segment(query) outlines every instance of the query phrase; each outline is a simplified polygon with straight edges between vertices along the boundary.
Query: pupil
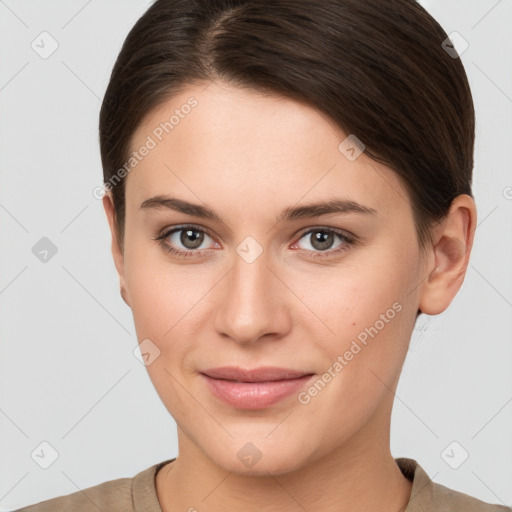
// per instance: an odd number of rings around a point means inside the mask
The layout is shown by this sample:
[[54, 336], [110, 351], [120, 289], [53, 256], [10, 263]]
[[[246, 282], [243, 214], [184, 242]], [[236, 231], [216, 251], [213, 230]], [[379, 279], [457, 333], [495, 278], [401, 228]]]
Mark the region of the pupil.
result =
[[320, 250], [324, 249], [328, 249], [332, 244], [333, 233], [327, 232], [316, 232], [313, 236], [313, 241], [312, 246]]
[[203, 238], [203, 234], [196, 230], [190, 229], [186, 229], [188, 230], [183, 230], [180, 239], [181, 243], [188, 248], [192, 249], [200, 246], [202, 242]]

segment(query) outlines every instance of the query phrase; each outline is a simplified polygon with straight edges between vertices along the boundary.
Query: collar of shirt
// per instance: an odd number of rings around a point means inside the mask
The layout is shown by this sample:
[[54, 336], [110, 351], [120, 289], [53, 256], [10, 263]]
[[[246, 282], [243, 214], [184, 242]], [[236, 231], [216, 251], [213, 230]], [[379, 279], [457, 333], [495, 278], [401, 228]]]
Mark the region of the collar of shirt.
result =
[[[512, 512], [511, 507], [486, 503], [468, 495], [448, 488], [440, 484], [433, 482], [416, 460], [405, 458], [397, 458], [395, 461], [406, 478], [413, 482], [410, 499], [404, 512]], [[170, 459], [154, 465], [139, 473], [133, 478], [132, 491], [132, 496], [135, 512], [162, 512], [156, 491], [155, 478], [157, 472], [165, 465], [176, 459]]]

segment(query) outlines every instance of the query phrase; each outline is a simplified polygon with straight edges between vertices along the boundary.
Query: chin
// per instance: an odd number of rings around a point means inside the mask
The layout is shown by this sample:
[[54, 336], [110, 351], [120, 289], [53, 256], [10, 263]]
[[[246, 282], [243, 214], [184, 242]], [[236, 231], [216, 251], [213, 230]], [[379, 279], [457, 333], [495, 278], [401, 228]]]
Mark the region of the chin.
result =
[[252, 442], [246, 438], [241, 441], [231, 441], [228, 446], [224, 445], [211, 448], [205, 451], [212, 462], [225, 470], [239, 475], [250, 476], [257, 476], [280, 475], [292, 472], [302, 468], [308, 463], [309, 458], [304, 448], [304, 444], [297, 438], [290, 438], [276, 443], [262, 436], [258, 439], [255, 435]]

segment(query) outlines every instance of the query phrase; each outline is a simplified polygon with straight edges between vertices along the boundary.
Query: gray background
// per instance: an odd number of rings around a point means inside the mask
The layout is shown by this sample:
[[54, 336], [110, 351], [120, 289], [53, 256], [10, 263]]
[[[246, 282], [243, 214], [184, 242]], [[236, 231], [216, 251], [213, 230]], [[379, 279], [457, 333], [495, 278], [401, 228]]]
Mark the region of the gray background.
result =
[[[97, 130], [99, 107], [114, 60], [128, 31], [150, 3], [145, 0], [91, 0], [41, 1], [0, 0], [0, 340], [0, 510], [5, 511], [89, 487], [110, 479], [127, 477], [177, 454], [176, 425], [160, 401], [143, 366], [132, 352], [137, 346], [131, 313], [119, 295], [118, 281], [110, 251], [110, 235], [101, 202], [93, 197], [92, 190], [102, 183]], [[512, 0], [429, 0], [422, 2], [448, 33], [458, 32], [470, 45], [461, 56], [470, 80], [477, 112], [477, 130], [474, 190], [479, 216], [474, 249], [463, 288], [447, 311], [437, 317], [422, 316], [418, 322], [397, 393], [392, 420], [392, 455], [416, 458], [435, 481], [490, 502], [512, 505], [512, 182]], [[46, 236], [58, 250], [43, 263], [32, 251]], [[39, 53], [50, 50], [54, 40], [59, 44], [55, 52], [44, 59]], [[50, 466], [52, 449], [40, 443], [48, 442], [59, 455]], [[39, 36], [45, 30], [52, 36]]]

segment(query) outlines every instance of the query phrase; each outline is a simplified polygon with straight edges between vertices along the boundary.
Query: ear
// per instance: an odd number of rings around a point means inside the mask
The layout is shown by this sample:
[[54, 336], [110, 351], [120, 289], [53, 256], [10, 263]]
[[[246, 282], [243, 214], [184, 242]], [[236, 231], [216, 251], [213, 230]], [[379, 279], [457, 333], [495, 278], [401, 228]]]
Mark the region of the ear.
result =
[[452, 202], [448, 214], [434, 230], [433, 258], [428, 258], [429, 264], [427, 270], [428, 276], [423, 285], [420, 297], [419, 307], [421, 312], [431, 315], [441, 314], [450, 304], [463, 283], [466, 272], [473, 243], [476, 226], [476, 208], [474, 200], [467, 194], [458, 195]]
[[125, 303], [130, 307], [131, 307], [129, 296], [126, 289], [124, 270], [124, 258], [123, 249], [120, 244], [117, 236], [117, 232], [116, 228], [117, 224], [117, 220], [111, 191], [108, 191], [102, 199], [103, 204], [110, 228], [112, 239], [111, 248], [115, 266], [120, 280], [120, 289], [121, 295]]

